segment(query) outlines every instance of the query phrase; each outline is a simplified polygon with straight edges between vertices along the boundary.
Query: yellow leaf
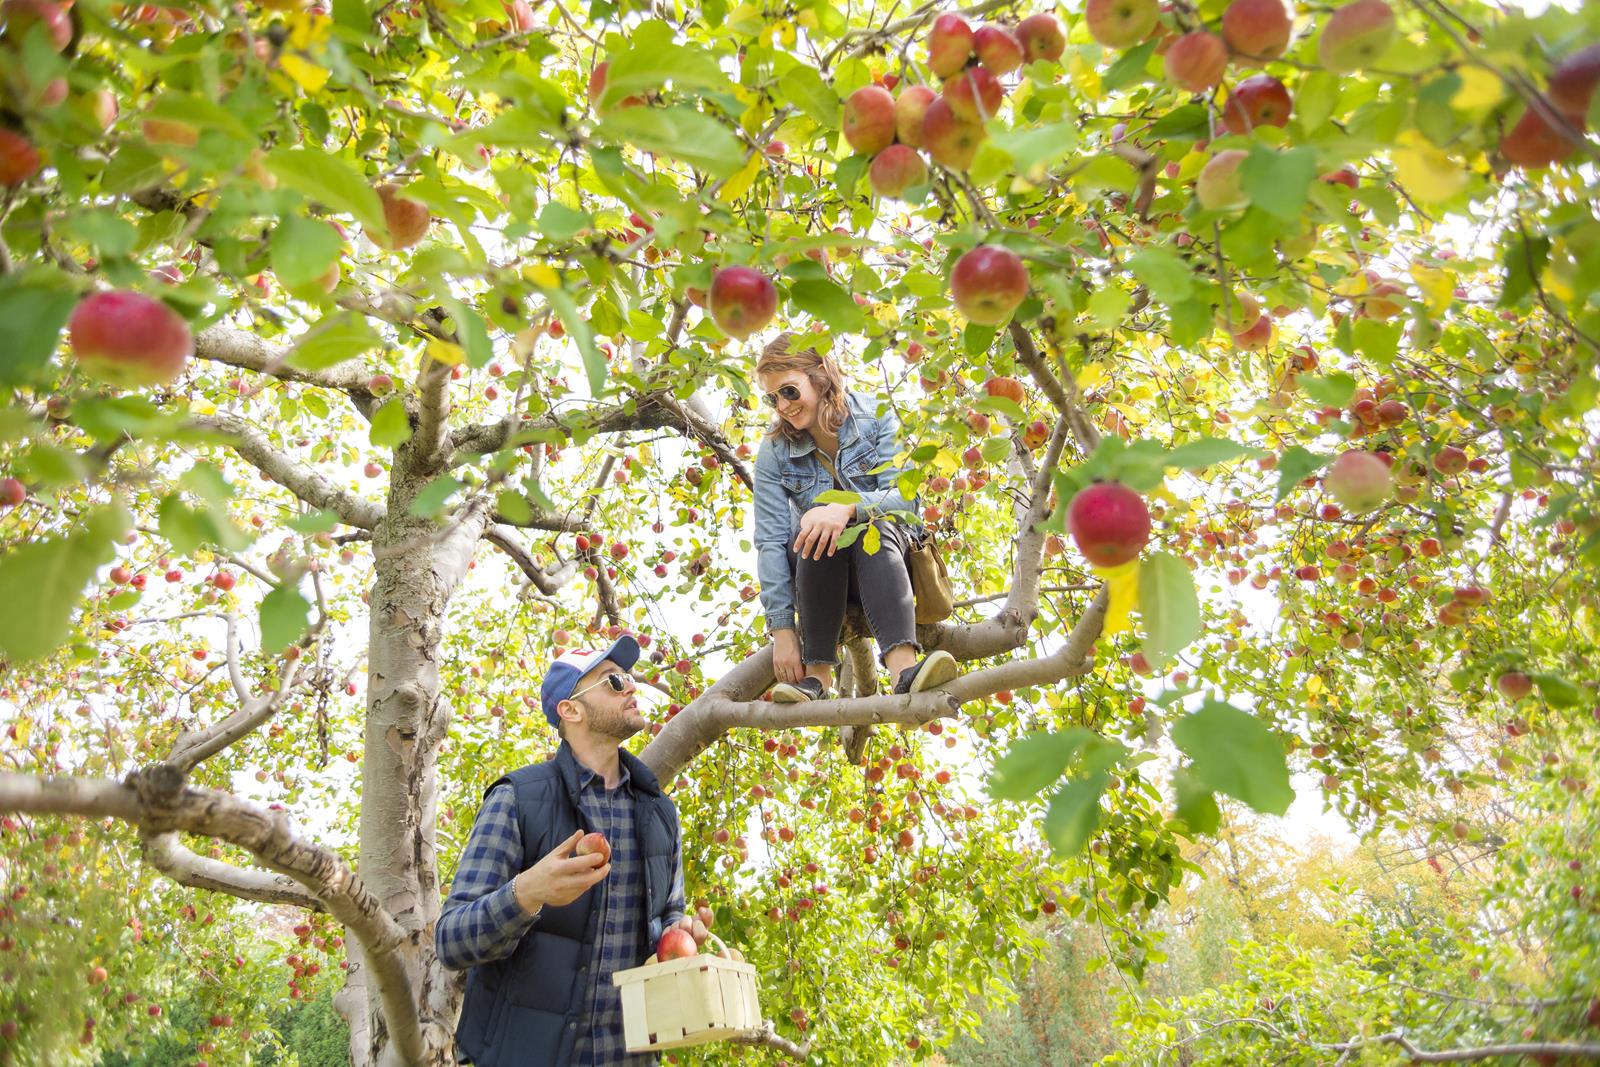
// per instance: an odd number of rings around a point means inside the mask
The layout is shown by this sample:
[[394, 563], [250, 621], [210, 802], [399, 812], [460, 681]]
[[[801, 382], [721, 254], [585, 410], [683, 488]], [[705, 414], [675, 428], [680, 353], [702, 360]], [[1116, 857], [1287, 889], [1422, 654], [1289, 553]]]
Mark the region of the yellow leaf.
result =
[[559, 274], [552, 268], [545, 264], [536, 264], [525, 267], [522, 272], [524, 278], [540, 288], [549, 289], [561, 288], [561, 280]]
[[728, 204], [740, 198], [749, 190], [755, 179], [761, 172], [765, 164], [763, 153], [754, 153], [742, 169], [729, 178], [718, 193], [718, 198]]
[[875, 523], [868, 526], [862, 537], [863, 549], [869, 556], [877, 553], [881, 546], [881, 533]]
[[1455, 277], [1449, 270], [1432, 268], [1413, 263], [1411, 273], [1423, 293], [1427, 306], [1431, 313], [1438, 314], [1450, 306], [1454, 299]]
[[1070, 79], [1089, 100], [1098, 100], [1102, 95], [1100, 73], [1095, 66], [1085, 61], [1079, 52], [1074, 51], [1069, 72]]
[[1483, 68], [1470, 66], [1457, 69], [1460, 85], [1452, 99], [1452, 104], [1455, 108], [1466, 111], [1485, 110], [1500, 102], [1504, 95], [1504, 85], [1498, 76]]
[[1324, 684], [1320, 676], [1313, 674], [1308, 677], [1306, 683], [1306, 689], [1309, 695], [1315, 696], [1324, 690]]
[[1103, 633], [1109, 635], [1131, 630], [1130, 612], [1136, 606], [1138, 598], [1139, 559], [1125, 564], [1113, 567], [1091, 567], [1092, 572], [1105, 582], [1109, 591], [1109, 600]]
[[1106, 379], [1106, 368], [1104, 364], [1096, 362], [1087, 365], [1077, 374], [1078, 384], [1082, 391], [1091, 391]]
[[290, 16], [288, 46], [293, 49], [307, 49], [328, 39], [331, 34], [333, 24], [332, 19], [324, 15], [317, 15], [305, 8]]
[[1414, 131], [1407, 131], [1400, 136], [1404, 146], [1392, 149], [1392, 155], [1401, 183], [1412, 197], [1422, 203], [1435, 203], [1449, 199], [1466, 187], [1471, 177], [1466, 169], [1445, 153], [1429, 143]]
[[461, 364], [464, 360], [464, 350], [456, 344], [436, 338], [429, 338], [426, 347], [426, 356], [436, 362], [452, 366]]
[[285, 52], [280, 55], [279, 62], [281, 69], [303, 89], [308, 93], [317, 93], [326, 83], [330, 75], [328, 70], [291, 52]]

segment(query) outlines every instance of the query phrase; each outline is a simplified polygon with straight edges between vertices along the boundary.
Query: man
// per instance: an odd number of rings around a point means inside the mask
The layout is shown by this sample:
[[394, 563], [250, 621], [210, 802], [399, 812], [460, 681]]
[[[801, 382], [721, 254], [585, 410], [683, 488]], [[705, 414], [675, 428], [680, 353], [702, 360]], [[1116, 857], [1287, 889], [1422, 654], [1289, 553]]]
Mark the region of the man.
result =
[[[464, 1060], [481, 1067], [592, 1067], [654, 1064], [652, 1055], [629, 1056], [625, 1050], [619, 992], [611, 975], [644, 962], [667, 927], [680, 924], [702, 942], [708, 934], [702, 921], [685, 916], [680, 834], [675, 808], [648, 767], [619, 746], [647, 724], [638, 709], [636, 684], [628, 672], [640, 656], [640, 645], [626, 635], [606, 649], [568, 652], [552, 665], [541, 686], [542, 711], [563, 739], [554, 759], [509, 773], [489, 787], [435, 930], [437, 955], [448, 969], [471, 968], [456, 1038]], [[584, 833], [603, 833], [613, 853], [574, 854]]]

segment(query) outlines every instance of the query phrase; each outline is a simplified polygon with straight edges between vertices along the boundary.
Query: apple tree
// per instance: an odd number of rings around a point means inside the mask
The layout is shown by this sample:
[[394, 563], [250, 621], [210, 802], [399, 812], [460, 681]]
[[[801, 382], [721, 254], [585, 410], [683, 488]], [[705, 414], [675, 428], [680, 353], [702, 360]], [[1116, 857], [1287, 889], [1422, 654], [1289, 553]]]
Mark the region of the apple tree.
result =
[[[631, 631], [647, 638], [660, 721], [642, 751], [683, 812], [690, 890], [760, 968], [769, 1025], [746, 1036], [754, 1057], [852, 1064], [925, 1057], [963, 1031], [1037, 945], [1029, 920], [1059, 911], [1100, 926], [1110, 962], [1135, 977], [1161, 957], [1151, 918], [1192, 867], [1182, 850], [1218, 829], [1218, 793], [1276, 815], [1292, 802], [1291, 770], [1311, 771], [1330, 804], [1367, 830], [1408, 818], [1398, 798], [1548, 772], [1547, 749], [1578, 801], [1589, 788], [1600, 526], [1594, 410], [1600, 240], [1593, 204], [1597, 12], [1361, 0], [1326, 11], [1259, 0], [1091, 3], [1081, 12], [988, 2], [970, 8], [528, 3], [325, 0], [171, 6], [5, 0], [0, 252], [2, 692], [9, 724], [0, 803], [22, 848], [5, 860], [19, 963], [0, 997], [0, 1054], [24, 1063], [134, 1039], [139, 990], [109, 987], [114, 962], [149, 984], [196, 974], [234, 1023], [337, 982], [354, 1063], [452, 1063], [462, 981], [433, 958], [432, 927], [483, 786], [554, 744], [535, 706], [541, 668], [557, 651]], [[758, 349], [782, 331], [839, 355], [855, 388], [893, 408], [904, 430], [899, 482], [937, 533], [960, 603], [920, 639], [964, 661], [963, 677], [936, 693], [886, 695], [862, 633], [847, 634], [840, 699], [777, 707], [749, 553], [750, 461], [765, 426], [748, 378]], [[225, 972], [233, 931], [288, 912], [283, 949]], [[204, 1036], [221, 1061], [266, 1038], [242, 1023]], [[1560, 920], [1593, 935], [1593, 892], [1569, 896]], [[1496, 727], [1493, 750], [1452, 744], [1467, 723]], [[46, 951], [73, 922], [84, 934], [71, 954]]]

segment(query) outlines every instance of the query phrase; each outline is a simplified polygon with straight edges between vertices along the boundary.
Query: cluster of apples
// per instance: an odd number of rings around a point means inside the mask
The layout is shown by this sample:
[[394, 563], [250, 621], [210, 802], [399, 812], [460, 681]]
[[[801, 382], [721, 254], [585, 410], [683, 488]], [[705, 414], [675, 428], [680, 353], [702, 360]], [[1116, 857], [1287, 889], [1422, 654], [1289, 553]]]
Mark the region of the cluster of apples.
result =
[[907, 85], [896, 98], [883, 83], [861, 86], [845, 100], [841, 132], [854, 152], [872, 156], [868, 179], [875, 194], [887, 198], [915, 198], [928, 185], [929, 169], [919, 150], [924, 148], [935, 161], [952, 170], [967, 170], [985, 136], [984, 123], [996, 113], [1006, 96], [1001, 79], [1033, 61], [1059, 59], [1065, 46], [1065, 33], [1054, 15], [1039, 12], [1020, 21], [1014, 30], [990, 23], [975, 28], [960, 14], [944, 13], [934, 19], [927, 38], [928, 70], [943, 81], [939, 94], [927, 85]]

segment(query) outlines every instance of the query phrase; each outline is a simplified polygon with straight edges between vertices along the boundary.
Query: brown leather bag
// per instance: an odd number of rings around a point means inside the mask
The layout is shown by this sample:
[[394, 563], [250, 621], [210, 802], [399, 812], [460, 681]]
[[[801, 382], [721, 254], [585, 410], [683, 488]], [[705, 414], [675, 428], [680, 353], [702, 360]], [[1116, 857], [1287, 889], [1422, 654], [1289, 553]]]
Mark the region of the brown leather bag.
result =
[[[932, 531], [925, 526], [915, 529], [896, 523], [892, 527], [900, 536], [915, 602], [915, 622], [922, 626], [944, 621], [952, 615], [954, 608], [953, 588]], [[835, 487], [846, 489], [835, 465], [821, 448], [817, 447], [814, 453], [832, 477]]]

